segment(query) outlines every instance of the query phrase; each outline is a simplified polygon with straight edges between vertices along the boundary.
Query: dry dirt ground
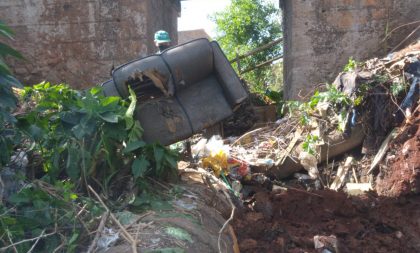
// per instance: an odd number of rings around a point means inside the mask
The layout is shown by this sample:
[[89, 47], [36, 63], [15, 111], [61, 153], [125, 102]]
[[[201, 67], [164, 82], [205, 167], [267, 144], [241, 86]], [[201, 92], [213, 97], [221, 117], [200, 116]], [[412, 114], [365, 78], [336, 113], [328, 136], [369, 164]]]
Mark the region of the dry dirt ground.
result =
[[317, 252], [314, 248], [314, 235], [336, 236], [339, 245], [335, 251], [342, 253], [349, 252], [420, 252], [420, 196], [401, 197], [397, 199], [376, 196], [372, 194], [361, 197], [348, 197], [344, 192], [322, 191], [313, 192], [321, 196], [316, 196], [303, 193], [289, 191], [281, 193], [257, 192], [255, 206], [238, 215], [233, 223], [238, 239], [241, 252]]
[[377, 181], [376, 188], [379, 195], [375, 192], [370, 192], [363, 196], [349, 196], [343, 192], [325, 191], [317, 191], [310, 193], [294, 191], [280, 192], [269, 192], [263, 189], [257, 189], [254, 197], [255, 203], [247, 206], [239, 212], [232, 224], [237, 235], [241, 252], [296, 252], [319, 252], [314, 247], [314, 236], [335, 236], [337, 240], [337, 248], [331, 247], [329, 252], [345, 253], [350, 252], [398, 252], [407, 253], [420, 251], [420, 186], [420, 112], [417, 111], [411, 121], [403, 126], [401, 134], [391, 143], [387, 157], [383, 163]]

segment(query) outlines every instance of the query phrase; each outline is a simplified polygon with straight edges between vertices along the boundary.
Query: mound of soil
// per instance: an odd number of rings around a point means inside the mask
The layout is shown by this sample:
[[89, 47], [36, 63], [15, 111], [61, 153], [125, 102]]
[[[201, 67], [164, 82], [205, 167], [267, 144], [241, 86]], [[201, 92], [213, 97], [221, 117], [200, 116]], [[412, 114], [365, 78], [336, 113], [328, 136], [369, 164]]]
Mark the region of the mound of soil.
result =
[[327, 252], [420, 252], [420, 197], [399, 198], [399, 200], [383, 197], [379, 197], [373, 194], [362, 197], [350, 197], [343, 192], [323, 191], [318, 191], [313, 194], [293, 191], [281, 192], [266, 192], [260, 191], [255, 194], [255, 201], [253, 205], [247, 207], [245, 211], [236, 217], [235, 221], [231, 223], [234, 227], [237, 234], [241, 252], [322, 252], [314, 249], [314, 236], [335, 236], [337, 240], [337, 247]]
[[386, 196], [395, 197], [408, 194], [416, 193], [420, 193], [420, 116], [420, 112], [418, 109], [410, 121], [403, 126], [401, 132], [395, 140], [390, 146], [388, 155], [381, 167], [381, 171], [377, 179], [376, 189], [378, 194]]

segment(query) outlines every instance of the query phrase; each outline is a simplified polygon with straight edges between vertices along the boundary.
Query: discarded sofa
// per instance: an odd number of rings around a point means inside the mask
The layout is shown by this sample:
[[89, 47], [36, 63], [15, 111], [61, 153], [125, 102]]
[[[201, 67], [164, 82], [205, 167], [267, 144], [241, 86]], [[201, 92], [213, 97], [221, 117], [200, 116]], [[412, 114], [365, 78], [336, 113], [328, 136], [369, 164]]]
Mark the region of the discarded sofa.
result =
[[210, 42], [206, 39], [198, 39], [193, 41], [168, 49], [159, 54], [153, 55], [133, 61], [118, 67], [112, 73], [112, 79], [102, 84], [105, 96], [120, 96], [126, 99], [129, 95], [129, 86], [134, 91], [137, 97], [136, 119], [139, 120], [144, 130], [144, 141], [149, 142], [159, 142], [165, 146], [187, 138], [200, 131], [215, 124], [232, 115], [236, 107], [247, 98], [248, 94], [217, 42]]

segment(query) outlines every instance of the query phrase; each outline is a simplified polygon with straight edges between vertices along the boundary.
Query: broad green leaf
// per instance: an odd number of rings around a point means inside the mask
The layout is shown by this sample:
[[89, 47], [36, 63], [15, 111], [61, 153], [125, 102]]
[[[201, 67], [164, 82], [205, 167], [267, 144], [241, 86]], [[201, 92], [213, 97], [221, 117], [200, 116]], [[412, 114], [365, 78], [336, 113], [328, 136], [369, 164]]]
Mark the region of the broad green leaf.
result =
[[13, 109], [16, 107], [17, 99], [13, 96], [15, 95], [9, 95], [4, 93], [0, 93], [0, 108], [5, 108], [7, 110]]
[[26, 203], [30, 203], [31, 199], [27, 196], [25, 194], [17, 193], [13, 195], [12, 195], [9, 200], [12, 203], [17, 205]]
[[1, 149], [0, 156], [0, 165], [5, 165], [9, 162], [10, 158], [10, 154], [11, 148], [9, 148], [8, 140], [0, 134], [0, 151]]
[[3, 59], [0, 58], [0, 75], [9, 75], [11, 74], [11, 70], [10, 69], [7, 65], [3, 60]]
[[118, 115], [113, 112], [107, 112], [99, 115], [101, 119], [102, 118], [105, 121], [111, 123], [117, 123], [119, 118], [119, 115]]
[[149, 161], [145, 159], [146, 158], [142, 156], [142, 157], [135, 159], [132, 166], [132, 172], [135, 178], [144, 177], [146, 174], [150, 165]]
[[36, 125], [33, 124], [29, 126], [28, 131], [28, 132], [33, 139], [37, 141], [43, 140], [41, 139], [44, 138], [44, 133], [41, 128]]
[[9, 55], [19, 59], [23, 59], [23, 56], [16, 50], [9, 46], [5, 44], [0, 42], [0, 56], [7, 56]]
[[128, 143], [126, 147], [123, 151], [123, 153], [128, 153], [138, 149], [146, 146], [146, 143], [143, 141], [137, 141], [129, 143]]
[[66, 165], [66, 172], [69, 177], [74, 181], [76, 181], [80, 176], [80, 167], [81, 169], [80, 159], [79, 148], [73, 146], [68, 148], [68, 151]]
[[136, 120], [135, 122], [134, 120], [134, 124], [133, 126], [129, 132], [128, 136], [128, 140], [129, 142], [133, 142], [141, 139], [143, 135], [144, 130], [143, 129], [140, 124], [140, 122]]
[[0, 21], [0, 34], [1, 34], [9, 39], [13, 40], [13, 37], [14, 33], [12, 29], [4, 23], [5, 22]]
[[102, 99], [101, 100], [101, 105], [105, 107], [111, 105], [115, 105], [113, 104], [117, 105], [119, 103], [120, 99], [119, 97], [106, 97]]
[[69, 246], [70, 245], [74, 243], [78, 240], [79, 236], [79, 233], [73, 233], [73, 234], [69, 241], [68, 242]]
[[94, 121], [87, 116], [88, 117], [82, 118], [82, 119], [80, 123], [72, 128], [72, 131], [75, 137], [79, 139], [81, 139], [86, 136], [93, 134], [94, 132], [98, 130], [98, 126], [94, 123], [96, 122]]
[[130, 95], [129, 97], [131, 102], [127, 110], [125, 115], [126, 123], [126, 129], [131, 129], [134, 123], [134, 121], [133, 117], [136, 106], [137, 100], [137, 98], [133, 90], [129, 87], [129, 91]]
[[101, 94], [102, 90], [100, 87], [93, 87], [90, 89], [90, 93], [93, 95], [96, 95]]
[[77, 139], [81, 139], [87, 134], [87, 130], [86, 132], [84, 125], [80, 124], [78, 124], [72, 128], [72, 131], [74, 135]]
[[129, 92], [130, 94], [129, 98], [130, 100], [130, 104], [128, 110], [126, 112], [126, 116], [132, 118], [134, 114], [134, 111], [136, 106], [137, 100], [136, 94], [134, 92], [131, 88], [129, 88]]
[[23, 85], [14, 77], [10, 75], [0, 75], [0, 84], [5, 84], [9, 86], [14, 86], [19, 88], [23, 88]]
[[76, 112], [72, 111], [66, 111], [64, 112], [60, 112], [59, 114], [60, 120], [64, 122], [73, 125], [77, 125], [80, 121], [82, 115]]
[[178, 166], [177, 159], [174, 157], [170, 155], [166, 154], [165, 157], [165, 159], [169, 164], [172, 168], [178, 168]]
[[158, 146], [154, 146], [153, 152], [154, 150], [154, 156], [156, 163], [156, 169], [159, 175], [162, 165], [163, 157], [164, 157], [165, 151], [162, 147]]

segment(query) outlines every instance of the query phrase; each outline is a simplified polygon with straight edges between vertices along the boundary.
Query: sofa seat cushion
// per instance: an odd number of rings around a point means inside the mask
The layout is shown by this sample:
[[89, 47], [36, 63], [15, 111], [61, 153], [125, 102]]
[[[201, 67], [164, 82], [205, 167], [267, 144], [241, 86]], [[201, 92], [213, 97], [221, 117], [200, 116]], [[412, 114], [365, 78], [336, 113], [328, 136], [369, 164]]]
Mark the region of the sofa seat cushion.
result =
[[219, 84], [215, 76], [213, 75], [196, 83], [188, 89], [181, 90], [177, 95], [180, 103], [183, 107], [191, 122], [194, 133], [197, 133], [205, 128], [209, 127], [222, 120], [230, 116], [233, 112], [224, 95], [223, 89]]

